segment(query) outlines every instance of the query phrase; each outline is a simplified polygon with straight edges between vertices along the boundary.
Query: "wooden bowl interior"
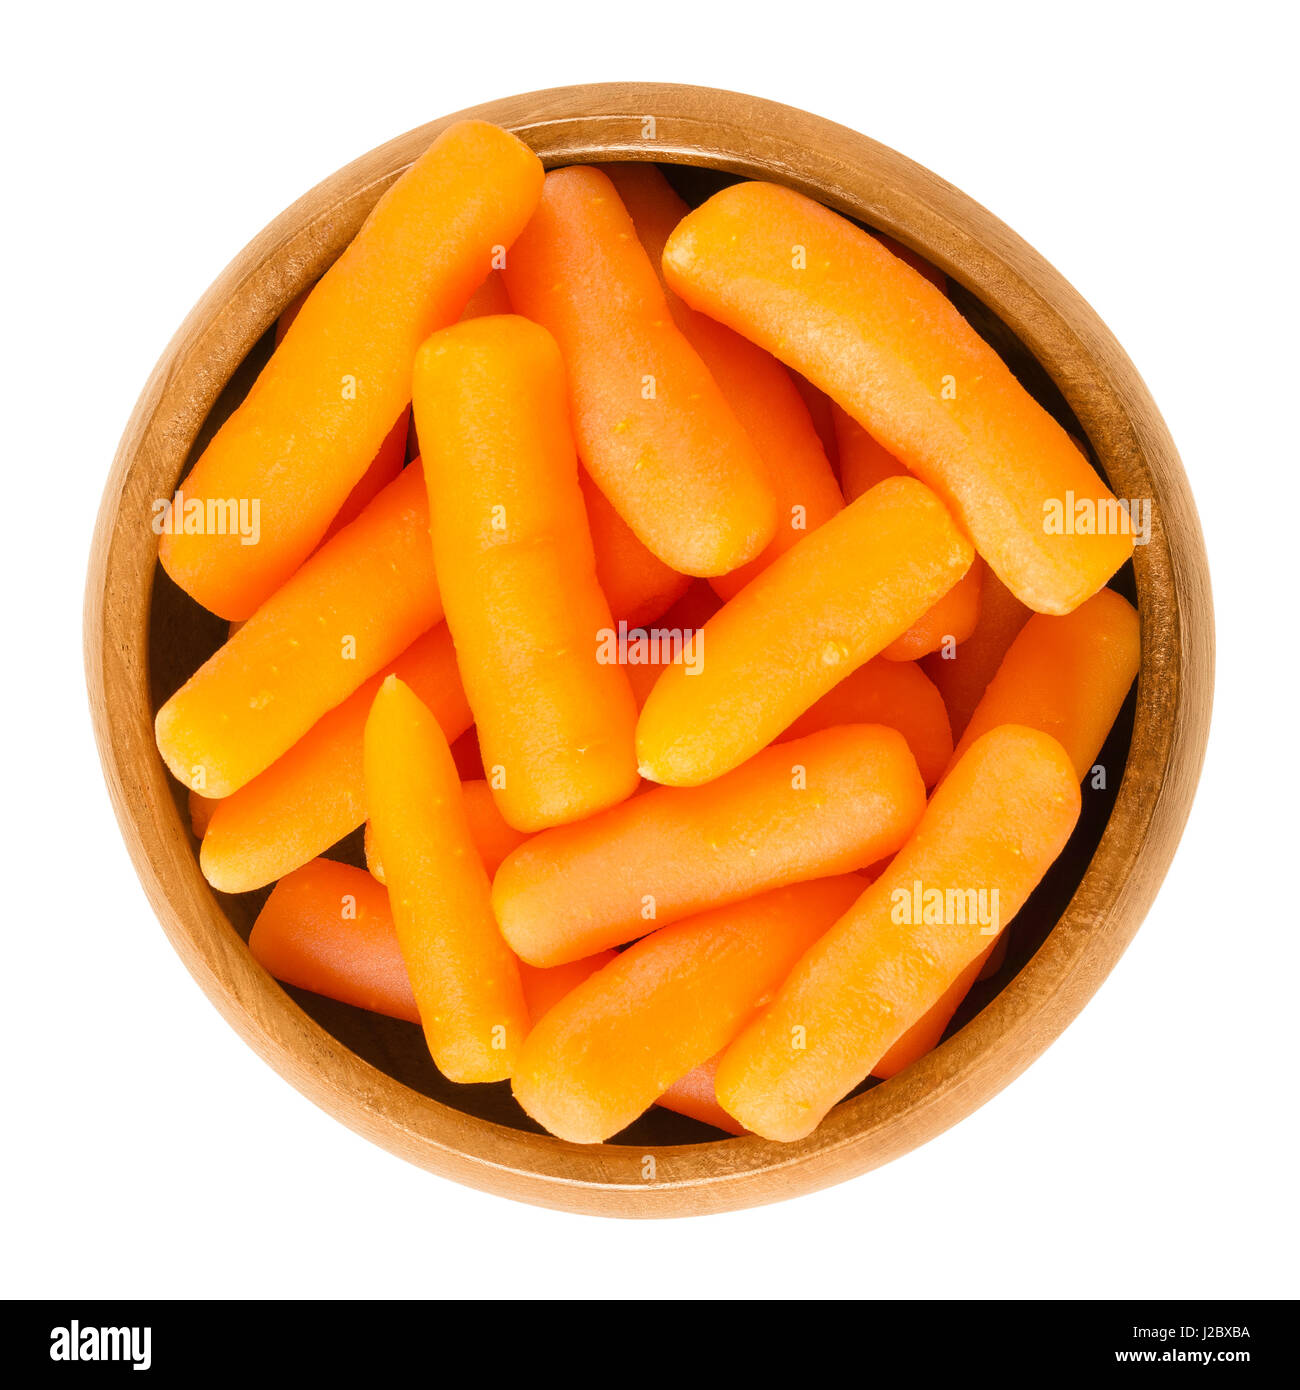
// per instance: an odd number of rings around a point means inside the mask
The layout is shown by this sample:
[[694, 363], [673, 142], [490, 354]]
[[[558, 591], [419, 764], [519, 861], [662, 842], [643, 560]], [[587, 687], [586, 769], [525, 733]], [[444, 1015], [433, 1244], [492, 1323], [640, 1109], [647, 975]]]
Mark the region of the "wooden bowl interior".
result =
[[[1129, 696], [1098, 760], [1106, 773], [1105, 788], [1085, 787], [1083, 814], [1066, 850], [1010, 926], [1007, 955], [996, 974], [976, 984], [954, 1018], [945, 1037], [959, 1030], [997, 997], [1038, 950], [1066, 909], [1095, 853], [1116, 799], [1131, 746], [1137, 688]], [[290, 987], [282, 987], [298, 1006], [346, 1048], [405, 1087], [459, 1111], [515, 1130], [542, 1133], [512, 1099], [508, 1084], [464, 1087], [447, 1082], [432, 1064], [418, 1028]], [[149, 606], [148, 669], [153, 713], [225, 639], [227, 624], [199, 607], [157, 567]], [[1029, 392], [1079, 441], [1088, 435], [1050, 376], [1014, 331], [971, 291], [950, 280], [950, 295], [966, 318], [999, 353]], [[639, 1148], [717, 1143], [727, 1138], [711, 1127], [655, 1107], [611, 1143]], [[268, 329], [230, 379], [204, 423], [173, 484], [186, 474], [217, 428], [240, 401], [271, 352], [273, 328]], [[661, 168], [692, 206], [741, 175], [697, 166], [661, 162]], [[232, 931], [245, 941], [270, 888], [242, 895], [213, 894]], [[364, 867], [359, 830], [329, 851], [327, 856]], [[1130, 562], [1111, 585], [1136, 604], [1135, 570]], [[178, 817], [189, 826], [184, 789], [170, 782]], [[870, 1079], [854, 1095], [880, 1084]], [[1094, 453], [1093, 464], [1106, 473]]]

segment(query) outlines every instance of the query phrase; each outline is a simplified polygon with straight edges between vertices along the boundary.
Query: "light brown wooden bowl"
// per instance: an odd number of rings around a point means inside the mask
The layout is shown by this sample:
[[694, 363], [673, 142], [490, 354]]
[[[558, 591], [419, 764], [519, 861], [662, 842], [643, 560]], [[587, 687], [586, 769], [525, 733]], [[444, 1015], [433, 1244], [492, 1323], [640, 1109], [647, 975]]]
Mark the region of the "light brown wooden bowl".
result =
[[88, 576], [84, 641], [91, 703], [104, 772], [127, 845], [157, 916], [186, 965], [235, 1030], [294, 1086], [346, 1124], [404, 1158], [465, 1184], [541, 1205], [594, 1214], [646, 1217], [708, 1213], [780, 1200], [860, 1174], [932, 1138], [999, 1091], [1053, 1041], [1092, 995], [1134, 935], [1164, 876], [1189, 811], [1207, 737], [1212, 690], [1213, 624], [1207, 566], [1198, 518], [1172, 441], [1136, 370], [1094, 312], [1056, 271], [996, 218], [933, 174], [864, 136], [800, 111], [734, 93], [672, 85], [614, 84], [555, 89], [507, 98], [464, 112], [513, 129], [549, 166], [633, 158], [687, 166], [686, 192], [707, 192], [714, 172], [779, 180], [896, 238], [946, 271], [959, 305], [1049, 409], [1089, 445], [1118, 496], [1154, 498], [1152, 537], [1117, 582], [1140, 606], [1143, 657], [1136, 691], [1101, 757], [1112, 782], [1106, 794], [1085, 790], [1085, 816], [1065, 855], [1017, 919], [1003, 971], [977, 989], [941, 1046], [899, 1076], [845, 1100], [806, 1141], [788, 1145], [731, 1137], [656, 1109], [611, 1144], [578, 1147], [535, 1131], [502, 1087], [454, 1087], [436, 1074], [415, 1028], [281, 987], [254, 962], [243, 944], [263, 895], [219, 896], [202, 879], [180, 789], [167, 775], [153, 744], [153, 711], [222, 639], [224, 626], [184, 597], [158, 570], [149, 504], [172, 490], [265, 357], [267, 332], [282, 309], [333, 262], [385, 188], [455, 116], [407, 133], [345, 167], [295, 203], [236, 257], [193, 310], [165, 352], [131, 416], [104, 494]]

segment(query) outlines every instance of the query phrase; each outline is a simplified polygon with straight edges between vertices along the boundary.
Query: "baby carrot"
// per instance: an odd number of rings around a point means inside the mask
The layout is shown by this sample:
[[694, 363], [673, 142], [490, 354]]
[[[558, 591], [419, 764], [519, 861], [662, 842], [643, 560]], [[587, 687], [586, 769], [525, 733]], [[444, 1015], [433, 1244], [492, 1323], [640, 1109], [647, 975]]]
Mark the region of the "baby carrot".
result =
[[656, 618], [680, 598], [692, 582], [689, 576], [677, 573], [646, 548], [596, 485], [585, 469], [579, 469], [579, 480], [594, 552], [597, 578], [615, 620], [625, 620], [631, 628]]
[[657, 1100], [669, 1086], [722, 1049], [821, 934], [851, 905], [862, 889], [861, 879], [848, 875], [793, 885], [665, 927], [636, 943], [565, 996], [540, 1019], [524, 1043], [512, 1081], [513, 1094], [525, 1111], [552, 1133], [571, 1142], [598, 1143], [621, 1131]]
[[1119, 594], [1106, 588], [1065, 617], [1031, 616], [1012, 643], [963, 733], [954, 754], [954, 762], [986, 731], [1005, 723], [1023, 724], [1050, 734], [1063, 745], [1074, 764], [1080, 781], [1088, 775], [1137, 673], [1139, 661], [1139, 619], [1132, 605]]
[[398, 678], [388, 677], [376, 696], [365, 729], [364, 756], [367, 799], [377, 850], [385, 870], [394, 924], [431, 1054], [437, 1066], [450, 1080], [467, 1083], [502, 1080], [510, 1075], [529, 1022], [515, 960], [502, 939], [491, 911], [489, 880], [473, 844], [458, 778], [445, 737], [433, 715]]
[[914, 478], [887, 479], [781, 555], [704, 626], [698, 675], [682, 664], [666, 668], [646, 700], [637, 728], [637, 751], [643, 777], [671, 785], [696, 785], [733, 768], [771, 741], [835, 685], [898, 637], [960, 579], [972, 562], [973, 551], [938, 498]]
[[606, 950], [584, 958], [546, 969], [538, 968], [521, 962], [519, 966], [521, 982], [533, 1026], [556, 1004], [582, 982], [617, 958], [617, 951]]
[[635, 750], [636, 705], [623, 666], [597, 660], [600, 631], [612, 630], [611, 612], [598, 584], [570, 429], [562, 360], [555, 342], [544, 329], [518, 316], [493, 316], [443, 330], [421, 347], [414, 371], [414, 403], [418, 427], [425, 441], [435, 568], [483, 756], [500, 809], [511, 826], [529, 831], [590, 815], [629, 796], [638, 784]]
[[[965, 642], [977, 623], [985, 564], [977, 554], [966, 574], [901, 636], [884, 649], [882, 656], [895, 661], [911, 661], [947, 645]], [[888, 477], [907, 476], [907, 470], [844, 411], [832, 405], [832, 416], [839, 446], [840, 476], [845, 500], [851, 502]]]
[[994, 949], [1005, 937], [1000, 935], [962, 971], [934, 1005], [894, 1043], [871, 1069], [871, 1074], [882, 1079], [892, 1077], [937, 1046], [953, 1016], [971, 988], [980, 977], [984, 966]]
[[243, 544], [241, 534], [205, 525], [202, 534], [186, 534], [183, 526], [161, 537], [160, 562], [171, 577], [202, 605], [229, 619], [246, 618], [293, 574], [310, 554], [410, 400], [411, 363], [418, 346], [431, 332], [455, 320], [500, 253], [521, 232], [539, 198], [544, 174], [537, 157], [512, 135], [482, 121], [461, 121], [449, 127], [382, 197], [353, 241], [314, 288], [244, 402], [223, 425], [182, 485], [184, 499], [210, 513], [227, 501], [257, 503], [261, 513], [258, 544]]
[[981, 585], [979, 614], [974, 630], [954, 651], [935, 651], [923, 658], [922, 667], [941, 693], [947, 708], [954, 738], [961, 738], [973, 712], [1012, 642], [1030, 617], [1032, 612], [987, 568]]
[[226, 797], [257, 775], [295, 744], [325, 712], [338, 704], [442, 617], [428, 532], [428, 512], [422, 470], [413, 463], [373, 500], [361, 515], [315, 554], [161, 707], [154, 726], [159, 749], [172, 773], [187, 786], [209, 796]]
[[717, 781], [697, 788], [655, 788], [588, 820], [539, 833], [505, 859], [494, 879], [493, 902], [505, 939], [522, 959], [540, 966], [556, 965], [626, 941], [680, 918], [778, 886], [866, 867], [896, 850], [916, 823], [924, 804], [924, 786], [901, 734], [881, 726], [849, 726], [827, 730], [768, 749]]
[[403, 410], [362, 477], [358, 480], [329, 524], [321, 540], [321, 546], [355, 519], [378, 493], [396, 478], [405, 463], [410, 417], [409, 407]]
[[881, 724], [897, 730], [905, 738], [927, 787], [934, 785], [951, 759], [953, 742], [943, 701], [937, 689], [916, 664], [875, 659], [854, 671], [795, 720], [782, 736], [782, 740], [801, 737], [824, 729], [847, 724]]
[[[807, 408], [788, 370], [768, 353], [715, 320], [694, 311], [669, 290], [666, 297], [676, 325], [699, 354], [758, 451], [777, 502], [778, 525], [773, 540], [755, 560], [710, 581], [719, 594], [728, 599], [777, 556], [841, 509], [844, 500]], [[655, 165], [629, 161], [603, 167], [632, 218], [640, 240], [658, 273], [667, 238], [689, 208]]]
[[298, 742], [255, 778], [215, 805], [200, 854], [200, 864], [210, 884], [224, 892], [246, 892], [265, 885], [323, 853], [363, 822], [366, 816], [363, 758], [364, 725], [374, 696], [387, 675], [394, 674], [408, 684], [432, 711], [449, 740], [468, 727], [471, 718], [459, 677], [450, 635], [444, 624], [438, 624], [335, 708], [324, 714]]
[[715, 1080], [719, 1057], [715, 1055], [673, 1083], [661, 1094], [656, 1103], [662, 1107], [722, 1130], [730, 1135], [739, 1136], [747, 1132], [721, 1106], [716, 1099]]
[[833, 1105], [862, 1081], [905, 1031], [919, 1021], [1016, 913], [1066, 843], [1079, 815], [1081, 794], [1066, 750], [1039, 730], [1007, 724], [975, 742], [935, 792], [913, 835], [880, 876], [796, 965], [772, 1002], [731, 1044], [718, 1066], [717, 1099], [744, 1127], [772, 1140], [793, 1141], [809, 1134]]
[[255, 921], [248, 943], [251, 954], [274, 977], [286, 983], [364, 1009], [419, 1024], [420, 1016], [393, 925], [388, 893], [368, 873], [353, 866], [317, 858], [285, 875], [275, 886]]
[[[1102, 590], [1066, 617], [1029, 616], [997, 674], [997, 691], [991, 689], [968, 724], [953, 761], [982, 734], [1002, 724], [1022, 724], [1050, 734], [1066, 749], [1081, 780], [1088, 775], [1138, 669], [1138, 618], [1131, 605], [1111, 590]], [[956, 1011], [995, 950], [1004, 949], [1006, 936], [1002, 937], [958, 979], [918, 1024], [903, 1035], [873, 1070], [874, 1075], [890, 1077], [937, 1044]]]
[[[1133, 533], [1111, 493], [1058, 425], [935, 286], [851, 222], [795, 191], [769, 183], [743, 183], [724, 189], [678, 224], [664, 253], [667, 283], [686, 301], [757, 342], [820, 386], [911, 471], [940, 493], [983, 557], [1023, 602], [1041, 612], [1065, 614], [1099, 589], [1132, 552]], [[1089, 534], [1072, 524], [1081, 504]], [[1055, 524], [1069, 510], [1072, 525]]]
[[[490, 789], [483, 779], [460, 782], [465, 811], [473, 844], [490, 879], [508, 855], [528, 838], [508, 825], [498, 810]], [[364, 837], [364, 847], [368, 870], [381, 884], [386, 881], [370, 824], [366, 822]]]
[[776, 527], [775, 502], [761, 458], [707, 368], [673, 322], [656, 271], [637, 240], [633, 224], [607, 177], [594, 168], [571, 167], [549, 172], [537, 212], [510, 252], [504, 276], [515, 309], [550, 330], [560, 345], [567, 371], [578, 451], [592, 478], [651, 552], [681, 573], [706, 576], [724, 573], [754, 558], [772, 540]]

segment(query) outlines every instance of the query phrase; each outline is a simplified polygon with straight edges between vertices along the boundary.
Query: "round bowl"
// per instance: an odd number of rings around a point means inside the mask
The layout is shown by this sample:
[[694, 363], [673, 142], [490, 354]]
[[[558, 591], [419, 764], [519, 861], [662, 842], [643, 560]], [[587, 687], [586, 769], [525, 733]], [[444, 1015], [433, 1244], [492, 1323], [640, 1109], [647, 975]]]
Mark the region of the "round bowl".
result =
[[[1092, 995], [1133, 937], [1165, 874], [1190, 807], [1208, 733], [1214, 626], [1200, 523], [1174, 445], [1139, 375], [1097, 315], [1044, 259], [987, 211], [928, 171], [866, 137], [801, 111], [736, 93], [663, 84], [599, 84], [511, 96], [422, 126], [356, 160], [297, 201], [236, 256], [187, 318], [150, 377], [126, 429], [103, 497], [88, 575], [85, 626], [87, 677], [100, 757], [123, 835], [150, 901], [178, 954], [231, 1026], [295, 1087], [347, 1125], [402, 1157], [453, 1180], [527, 1202], [585, 1213], [637, 1217], [695, 1215], [780, 1200], [860, 1174], [930, 1139], [992, 1097], [1051, 1043]], [[1115, 582], [1139, 607], [1143, 646], [1137, 686], [1101, 758], [1109, 786], [1085, 791], [1085, 814], [1066, 852], [1015, 922], [1002, 970], [974, 990], [940, 1047], [891, 1080], [858, 1088], [805, 1141], [784, 1145], [718, 1132], [656, 1109], [611, 1143], [579, 1147], [537, 1131], [501, 1086], [453, 1087], [436, 1074], [413, 1027], [282, 987], [251, 959], [244, 942], [265, 893], [225, 898], [202, 879], [180, 787], [169, 778], [153, 744], [153, 712], [224, 637], [224, 625], [192, 603], [159, 571], [149, 503], [169, 495], [262, 363], [277, 314], [333, 262], [384, 190], [450, 122], [468, 115], [515, 131], [549, 166], [629, 159], [683, 166], [672, 175], [693, 202], [732, 176], [765, 178], [788, 184], [917, 251], [949, 275], [955, 301], [1043, 404], [1088, 446], [1117, 496], [1153, 499], [1152, 535]]]

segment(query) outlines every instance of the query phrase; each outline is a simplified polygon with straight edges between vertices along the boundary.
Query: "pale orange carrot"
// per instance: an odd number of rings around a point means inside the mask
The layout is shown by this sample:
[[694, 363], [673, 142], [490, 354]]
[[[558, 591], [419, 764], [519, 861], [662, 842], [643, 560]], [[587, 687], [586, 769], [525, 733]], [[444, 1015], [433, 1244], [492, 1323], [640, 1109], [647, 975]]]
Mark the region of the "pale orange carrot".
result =
[[974, 631], [955, 649], [934, 651], [922, 660], [922, 667], [943, 696], [954, 738], [960, 738], [974, 710], [1011, 644], [1032, 614], [986, 566], [981, 585], [979, 615]]
[[596, 485], [584, 468], [579, 470], [579, 478], [594, 552], [597, 578], [615, 620], [623, 620], [633, 627], [656, 618], [680, 598], [692, 582], [689, 576], [677, 573], [647, 549]]
[[1051, 737], [1023, 726], [1005, 725], [976, 741], [936, 790], [915, 832], [881, 875], [795, 966], [769, 1006], [741, 1033], [722, 1056], [717, 1075], [717, 1099], [743, 1126], [771, 1140], [794, 1141], [809, 1134], [835, 1103], [860, 1083], [907, 1030], [920, 1021], [1017, 912], [1064, 846], [1078, 818], [1081, 794], [1066, 751]]
[[871, 1069], [871, 1074], [883, 1079], [892, 1077], [937, 1046], [953, 1016], [971, 988], [980, 977], [985, 964], [1003, 937], [999, 937], [965, 967], [934, 1005], [891, 1046]]
[[442, 618], [428, 531], [428, 514], [422, 469], [414, 463], [372, 501], [362, 514], [311, 557], [160, 709], [155, 728], [159, 750], [172, 773], [188, 787], [210, 796], [224, 797], [239, 789], [292, 747], [323, 716]]
[[369, 874], [352, 866], [316, 858], [280, 879], [257, 917], [248, 942], [251, 954], [275, 979], [354, 1006], [415, 1023], [421, 1021], [393, 925], [387, 892]]
[[761, 458], [704, 363], [673, 322], [656, 272], [635, 236], [633, 224], [608, 178], [593, 168], [571, 167], [549, 172], [538, 210], [510, 253], [504, 275], [515, 309], [552, 331], [560, 346], [567, 370], [578, 451], [596, 483], [642, 542], [679, 573], [707, 576], [725, 573], [754, 558], [774, 538], [777, 509]]
[[596, 578], [595, 559], [579, 484], [560, 351], [545, 329], [514, 315], [483, 318], [441, 331], [420, 348], [414, 372], [414, 408], [428, 452], [425, 469], [438, 583], [493, 792], [507, 822], [525, 832], [588, 816], [629, 796], [639, 782], [635, 753], [636, 706], [623, 666], [599, 659], [600, 635], [612, 632], [611, 612]]
[[1139, 618], [1131, 603], [1110, 589], [1101, 591], [1072, 613], [1062, 617], [1031, 616], [1012, 643], [968, 723], [954, 753], [954, 763], [982, 735], [999, 724], [1014, 723], [1028, 725], [1053, 736], [1065, 747], [1081, 780], [1089, 774], [1137, 673], [1139, 661]]
[[647, 699], [637, 727], [637, 751], [643, 777], [671, 785], [694, 785], [722, 774], [766, 745], [851, 672], [882, 651], [957, 582], [972, 563], [973, 551], [938, 498], [914, 478], [887, 479], [775, 560], [704, 626], [699, 674], [682, 665], [666, 667]]
[[[674, 293], [666, 293], [674, 321], [702, 359], [756, 447], [777, 503], [778, 525], [772, 541], [755, 560], [709, 582], [724, 599], [733, 595], [777, 556], [842, 508], [844, 499], [807, 408], [788, 370], [768, 353], [711, 318], [690, 309]], [[607, 165], [604, 169], [631, 216], [638, 235], [657, 273], [668, 236], [689, 209], [655, 165], [637, 162]]]
[[694, 913], [789, 883], [864, 868], [894, 851], [908, 835], [924, 806], [924, 786], [902, 735], [882, 726], [847, 726], [824, 731], [767, 749], [718, 781], [694, 789], [656, 788], [590, 819], [537, 834], [503, 861], [493, 883], [493, 904], [505, 938], [521, 958], [541, 967], [559, 964], [626, 941]]
[[[971, 635], [977, 622], [985, 565], [977, 554], [966, 574], [901, 636], [884, 649], [882, 656], [893, 661], [912, 661], [941, 648], [952, 650]], [[852, 502], [886, 478], [907, 476], [907, 470], [843, 410], [832, 404], [831, 412], [838, 443], [841, 483], [846, 501]]]
[[656, 1102], [659, 1106], [712, 1126], [734, 1136], [744, 1135], [746, 1131], [718, 1103], [715, 1092], [715, 1079], [719, 1057], [715, 1055], [676, 1081], [663, 1092]]
[[365, 728], [364, 755], [367, 800], [378, 854], [387, 878], [393, 921], [429, 1048], [437, 1067], [451, 1080], [465, 1083], [502, 1080], [510, 1075], [529, 1024], [516, 962], [502, 939], [490, 906], [490, 882], [474, 847], [460, 785], [444, 734], [432, 714], [400, 680], [390, 675], [377, 693]]
[[533, 1026], [556, 1004], [586, 979], [616, 959], [618, 953], [612, 950], [605, 950], [588, 957], [546, 969], [538, 968], [520, 961], [519, 970], [526, 1001]]
[[[1028, 394], [997, 355], [935, 286], [850, 221], [791, 189], [768, 183], [739, 183], [721, 191], [679, 223], [664, 252], [667, 283], [688, 303], [757, 342], [822, 388], [910, 470], [941, 494], [983, 557], [1023, 602], [1039, 611], [1065, 614], [1099, 589], [1132, 552], [1133, 531], [1115, 499], [1057, 422]], [[1082, 504], [1085, 525], [1073, 524]]]
[[[460, 121], [449, 127], [382, 197], [350, 245], [316, 285], [244, 402], [225, 422], [181, 486], [182, 497], [203, 514], [203, 530], [191, 530], [189, 509], [172, 506], [161, 518], [173, 527], [162, 535], [159, 559], [170, 576], [202, 605], [229, 619], [246, 618], [288, 579], [313, 550], [410, 400], [411, 363], [417, 347], [433, 330], [455, 321], [501, 251], [524, 227], [540, 196], [543, 173], [536, 156], [511, 134], [481, 121]], [[260, 508], [258, 544], [244, 544], [238, 531], [206, 524], [231, 500]]]
[[897, 730], [906, 739], [927, 788], [935, 783], [951, 759], [953, 744], [942, 696], [917, 665], [877, 658], [858, 668], [809, 708], [781, 736], [781, 740], [802, 737], [820, 730], [847, 724], [881, 724]]
[[258, 776], [215, 805], [199, 858], [206, 879], [223, 892], [246, 892], [259, 888], [318, 856], [359, 826], [366, 818], [363, 755], [364, 727], [372, 700], [386, 676], [394, 673], [412, 688], [434, 714], [447, 737], [452, 739], [469, 725], [470, 713], [460, 681], [450, 636], [444, 624], [439, 624], [322, 718], [298, 742]]
[[[526, 840], [527, 836], [505, 823], [485, 780], [462, 781], [461, 787], [471, 838], [489, 879], [508, 855]], [[368, 871], [380, 882], [385, 883], [385, 877], [370, 825], [367, 821], [364, 834], [364, 848]]]
[[513, 1094], [527, 1113], [553, 1134], [575, 1143], [602, 1142], [626, 1127], [680, 1079], [723, 1049], [795, 963], [861, 892], [862, 882], [851, 874], [787, 887], [665, 927], [636, 943], [567, 994], [540, 1019], [524, 1044], [512, 1081]]

